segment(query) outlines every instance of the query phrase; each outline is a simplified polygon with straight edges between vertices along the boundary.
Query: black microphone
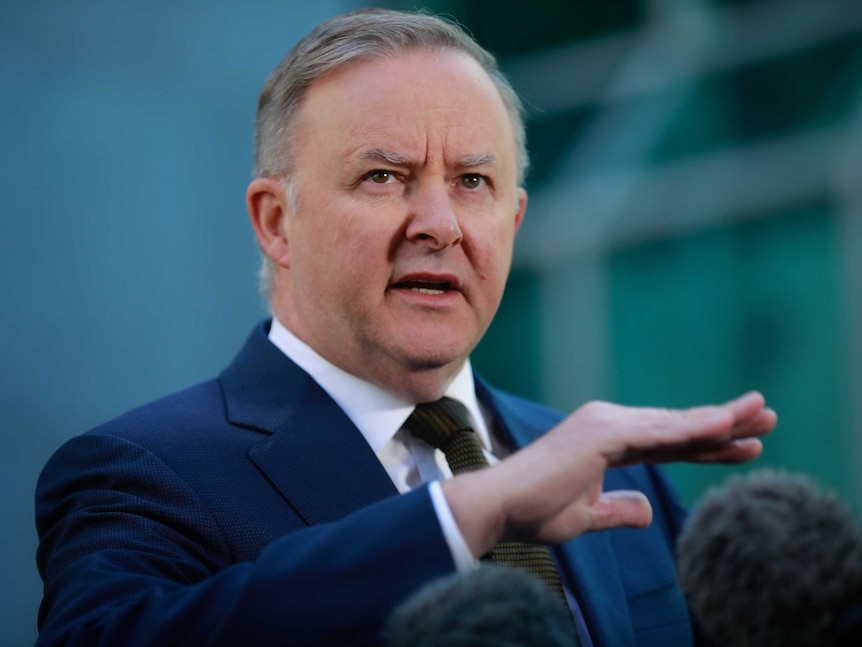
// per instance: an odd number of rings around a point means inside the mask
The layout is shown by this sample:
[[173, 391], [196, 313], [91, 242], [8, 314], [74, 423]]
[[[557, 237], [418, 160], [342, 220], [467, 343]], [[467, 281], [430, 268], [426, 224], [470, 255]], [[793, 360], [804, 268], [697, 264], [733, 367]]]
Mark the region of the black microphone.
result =
[[440, 578], [420, 589], [394, 609], [387, 621], [384, 633], [386, 647], [572, 647], [580, 644], [568, 609], [536, 578], [517, 568], [483, 565], [474, 571]]
[[679, 578], [691, 607], [703, 630], [714, 640], [730, 647], [787, 647], [862, 646], [862, 535], [847, 506], [836, 494], [820, 488], [811, 478], [769, 470], [760, 470], [743, 477], [731, 477], [722, 488], [711, 490], [693, 509], [678, 540], [677, 555]]

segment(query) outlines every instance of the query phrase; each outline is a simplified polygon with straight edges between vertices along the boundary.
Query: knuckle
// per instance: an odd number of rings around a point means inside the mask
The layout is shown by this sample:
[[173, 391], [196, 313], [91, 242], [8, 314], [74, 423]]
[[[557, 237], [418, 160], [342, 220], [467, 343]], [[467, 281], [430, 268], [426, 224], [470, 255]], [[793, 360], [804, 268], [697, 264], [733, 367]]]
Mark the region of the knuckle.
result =
[[604, 401], [594, 400], [583, 404], [578, 410], [579, 413], [586, 417], [600, 419], [608, 416], [613, 406], [609, 403]]

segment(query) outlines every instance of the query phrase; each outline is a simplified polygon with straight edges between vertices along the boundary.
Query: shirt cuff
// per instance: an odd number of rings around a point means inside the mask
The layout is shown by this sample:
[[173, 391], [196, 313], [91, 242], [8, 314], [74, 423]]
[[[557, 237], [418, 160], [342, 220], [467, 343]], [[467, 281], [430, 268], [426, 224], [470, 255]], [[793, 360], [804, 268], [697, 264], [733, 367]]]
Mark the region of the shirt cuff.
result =
[[450, 550], [457, 572], [467, 572], [478, 567], [479, 562], [472, 555], [461, 532], [456, 523], [439, 481], [434, 481], [429, 484], [428, 489], [435, 512], [446, 542]]

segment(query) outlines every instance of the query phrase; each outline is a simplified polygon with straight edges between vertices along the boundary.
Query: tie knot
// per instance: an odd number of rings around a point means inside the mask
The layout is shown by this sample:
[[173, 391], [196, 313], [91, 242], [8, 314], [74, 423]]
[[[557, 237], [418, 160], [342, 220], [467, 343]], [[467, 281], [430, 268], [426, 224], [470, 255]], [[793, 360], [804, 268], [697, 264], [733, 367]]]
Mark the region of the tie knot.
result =
[[428, 444], [441, 450], [453, 434], [458, 431], [472, 430], [466, 407], [460, 402], [451, 398], [444, 397], [434, 402], [419, 404], [405, 423], [407, 429]]

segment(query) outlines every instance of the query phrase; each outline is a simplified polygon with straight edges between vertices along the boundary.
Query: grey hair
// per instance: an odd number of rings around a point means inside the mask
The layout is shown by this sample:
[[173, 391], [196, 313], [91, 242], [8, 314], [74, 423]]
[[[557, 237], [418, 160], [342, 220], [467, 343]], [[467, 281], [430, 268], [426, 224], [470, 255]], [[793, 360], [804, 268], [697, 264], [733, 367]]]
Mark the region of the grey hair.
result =
[[[308, 86], [315, 80], [352, 61], [385, 58], [413, 49], [448, 49], [467, 54], [478, 62], [490, 77], [498, 91], [509, 116], [513, 131], [518, 159], [518, 183], [523, 184], [529, 165], [523, 107], [518, 96], [499, 68], [495, 58], [458, 25], [444, 18], [426, 14], [371, 8], [339, 15], [323, 22], [294, 46], [272, 72], [264, 85], [259, 97], [255, 127], [255, 177], [285, 177], [291, 170], [291, 129]], [[259, 277], [259, 289], [267, 300], [271, 295], [273, 268], [271, 259], [261, 252], [262, 261]]]

